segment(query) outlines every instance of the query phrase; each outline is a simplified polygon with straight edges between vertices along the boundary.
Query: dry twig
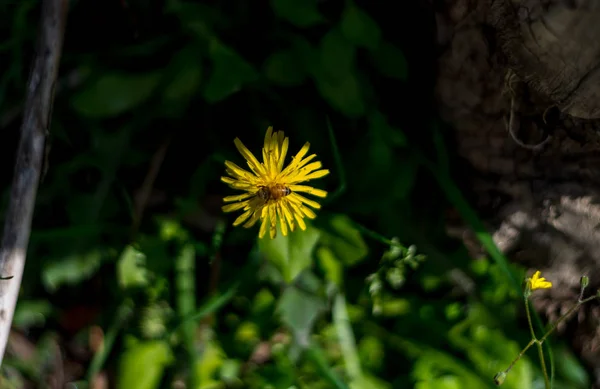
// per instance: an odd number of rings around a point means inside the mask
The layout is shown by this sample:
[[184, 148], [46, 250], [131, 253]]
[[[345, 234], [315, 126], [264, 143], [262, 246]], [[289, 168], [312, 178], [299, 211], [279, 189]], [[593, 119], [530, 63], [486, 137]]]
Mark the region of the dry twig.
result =
[[11, 279], [0, 280], [0, 365], [3, 358], [11, 326], [13, 315], [19, 292], [26, 256], [37, 190], [43, 166], [46, 135], [49, 127], [54, 93], [62, 47], [68, 4], [68, 0], [43, 0], [41, 10], [41, 20], [35, 58], [28, 81], [21, 130], [12, 185], [0, 251], [0, 275]]

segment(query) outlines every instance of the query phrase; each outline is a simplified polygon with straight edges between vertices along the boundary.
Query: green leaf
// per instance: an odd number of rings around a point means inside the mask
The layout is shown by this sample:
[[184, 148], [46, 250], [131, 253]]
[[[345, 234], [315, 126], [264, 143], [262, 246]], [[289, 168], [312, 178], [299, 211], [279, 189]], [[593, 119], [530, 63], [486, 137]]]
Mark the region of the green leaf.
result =
[[127, 246], [119, 258], [117, 265], [117, 276], [119, 283], [122, 288], [139, 287], [147, 285], [148, 281], [147, 269], [145, 267], [145, 262], [146, 258], [145, 255], [131, 246]]
[[340, 30], [336, 28], [332, 28], [321, 40], [319, 47], [321, 62], [323, 70], [327, 77], [335, 77], [346, 78], [346, 73], [355, 73], [355, 59], [356, 49], [344, 36]]
[[208, 103], [214, 103], [222, 100], [239, 91], [245, 84], [258, 80], [258, 74], [252, 66], [238, 54], [223, 44], [213, 41], [211, 44], [209, 55], [213, 63], [213, 68], [204, 91], [204, 97]]
[[379, 45], [381, 38], [381, 30], [377, 24], [369, 15], [350, 2], [342, 14], [341, 23], [341, 29], [347, 39], [356, 45], [375, 50]]
[[102, 255], [97, 249], [83, 254], [73, 254], [68, 256], [64, 259], [46, 265], [42, 271], [42, 282], [50, 291], [54, 291], [64, 284], [76, 284], [91, 277], [101, 265]]
[[42, 326], [46, 323], [46, 319], [50, 316], [53, 310], [52, 304], [45, 300], [20, 300], [16, 307], [12, 325], [18, 328], [25, 328], [27, 329], [34, 326]]
[[313, 324], [321, 312], [325, 310], [326, 306], [324, 301], [316, 296], [305, 292], [293, 287], [287, 287], [283, 293], [277, 306], [277, 310], [283, 323], [290, 327], [295, 337], [296, 342], [303, 347], [308, 345]]
[[264, 238], [259, 240], [259, 248], [268, 260], [272, 262], [281, 273], [285, 282], [290, 284], [304, 270], [310, 267], [312, 263], [312, 253], [320, 236], [320, 230], [313, 228], [309, 225], [306, 231], [298, 230], [294, 232], [290, 232], [287, 237], [279, 233], [275, 239]]
[[176, 114], [180, 112], [186, 107], [188, 102], [198, 90], [202, 76], [202, 59], [200, 53], [200, 49], [194, 45], [189, 45], [176, 53], [168, 66], [169, 78], [163, 92], [162, 97], [167, 109]]
[[299, 27], [309, 27], [320, 23], [325, 20], [318, 10], [318, 0], [272, 0], [271, 3], [274, 11], [278, 16]]
[[388, 77], [403, 81], [407, 79], [408, 75], [408, 64], [401, 50], [391, 44], [383, 41], [376, 50], [372, 52], [372, 59], [375, 66], [379, 72]]
[[160, 383], [165, 367], [169, 365], [173, 360], [173, 356], [170, 347], [166, 341], [154, 341], [137, 343], [129, 347], [122, 356], [120, 361], [117, 388], [122, 389], [136, 388], [137, 389], [150, 389], [159, 388]]
[[359, 231], [354, 227], [350, 218], [345, 215], [339, 214], [330, 218], [327, 222], [327, 228], [323, 228], [321, 242], [325, 246], [331, 249], [335, 256], [345, 264], [350, 266], [356, 264], [366, 257], [368, 253], [368, 248]]
[[407, 146], [408, 142], [406, 137], [403, 131], [388, 124], [387, 118], [379, 111], [375, 111], [368, 117], [369, 123], [369, 130], [376, 133], [385, 138], [385, 142], [392, 146], [397, 146], [402, 147]]
[[329, 247], [322, 246], [317, 249], [316, 255], [319, 261], [320, 265], [323, 270], [326, 279], [331, 282], [339, 288], [341, 288], [343, 280], [343, 267], [341, 262], [334, 253]]
[[362, 116], [365, 111], [365, 107], [359, 82], [357, 76], [355, 66], [355, 46], [348, 42], [339, 30], [334, 28], [327, 33], [321, 41], [319, 49], [319, 55], [321, 67], [313, 67], [313, 71], [317, 87], [321, 94], [330, 104], [334, 108], [348, 116], [354, 118]]
[[300, 59], [294, 50], [287, 49], [271, 54], [267, 59], [264, 66], [264, 72], [268, 80], [283, 86], [294, 86], [302, 84], [306, 78], [307, 75]]
[[200, 384], [199, 389], [215, 389], [221, 387], [220, 380], [216, 380], [218, 371], [221, 367], [226, 359], [226, 355], [225, 353], [215, 340], [210, 340], [203, 346], [202, 355], [197, 361], [195, 365], [196, 375]]
[[117, 116], [133, 109], [139, 106], [151, 97], [160, 80], [160, 74], [156, 72], [141, 74], [113, 73], [105, 74], [88, 85], [73, 98], [72, 104], [74, 108], [79, 114], [95, 118], [105, 118]]
[[360, 87], [356, 78], [352, 75], [348, 74], [346, 79], [342, 80], [331, 80], [317, 79], [317, 85], [318, 89], [321, 94], [329, 103], [333, 108], [351, 118], [358, 118], [365, 114], [366, 109], [362, 97]]

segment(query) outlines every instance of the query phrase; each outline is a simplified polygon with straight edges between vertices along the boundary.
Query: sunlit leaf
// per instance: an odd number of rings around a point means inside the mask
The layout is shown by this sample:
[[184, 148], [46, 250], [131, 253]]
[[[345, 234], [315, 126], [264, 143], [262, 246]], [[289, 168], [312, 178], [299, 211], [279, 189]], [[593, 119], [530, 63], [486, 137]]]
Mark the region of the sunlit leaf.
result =
[[259, 248], [266, 258], [274, 264], [279, 270], [283, 276], [285, 282], [290, 283], [304, 270], [310, 267], [313, 261], [313, 250], [320, 236], [320, 231], [309, 226], [305, 232], [300, 230], [290, 233], [286, 237], [279, 233], [275, 239], [259, 239]]
[[145, 255], [131, 246], [127, 246], [121, 255], [117, 263], [117, 276], [119, 283], [122, 288], [138, 287], [147, 285], [148, 281], [147, 276], [148, 276], [145, 264], [146, 259]]
[[273, 9], [278, 16], [299, 27], [309, 27], [320, 23], [325, 20], [318, 10], [318, 0], [272, 0], [271, 3]]
[[133, 345], [126, 349], [121, 358], [119, 366], [119, 373], [117, 377], [117, 389], [123, 389], [135, 388], [138, 389], [152, 389], [159, 388], [160, 383], [165, 367], [172, 363], [173, 357], [171, 350], [166, 341], [156, 341], [140, 342]]
[[392, 389], [393, 386], [383, 380], [371, 375], [364, 374], [357, 380], [353, 381], [350, 385], [350, 389], [361, 389], [365, 388], [374, 389]]
[[381, 31], [378, 25], [369, 15], [353, 4], [349, 3], [343, 13], [341, 20], [341, 29], [347, 39], [354, 44], [372, 49], [376, 49], [378, 47], [381, 37]]
[[42, 269], [42, 280], [46, 288], [53, 291], [65, 284], [76, 284], [85, 280], [92, 276], [101, 265], [102, 255], [99, 251], [95, 250], [81, 254], [73, 254], [61, 260], [49, 263]]
[[228, 47], [218, 42], [213, 41], [209, 51], [209, 55], [212, 61], [213, 67], [204, 91], [204, 98], [210, 103], [214, 103], [220, 101], [241, 90], [244, 85], [258, 79], [258, 75], [254, 68], [244, 59], [234, 51]]
[[74, 108], [79, 114], [96, 118], [104, 118], [116, 116], [136, 108], [151, 97], [160, 80], [160, 73], [156, 72], [150, 73], [112, 73], [104, 74], [90, 84], [85, 86], [81, 91], [74, 96], [72, 103]]
[[200, 384], [199, 389], [217, 389], [219, 382], [217, 374], [219, 369], [223, 364], [226, 358], [226, 355], [216, 341], [209, 341], [204, 345], [201, 358], [197, 362], [195, 367], [196, 371], [196, 375]]

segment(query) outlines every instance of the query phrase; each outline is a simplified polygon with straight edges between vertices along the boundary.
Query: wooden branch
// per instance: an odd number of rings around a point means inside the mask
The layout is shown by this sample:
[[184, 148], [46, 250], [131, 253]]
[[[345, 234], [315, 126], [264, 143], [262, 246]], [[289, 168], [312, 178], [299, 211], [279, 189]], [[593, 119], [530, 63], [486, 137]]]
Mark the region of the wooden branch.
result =
[[23, 273], [38, 185], [43, 167], [46, 135], [49, 128], [54, 94], [54, 87], [57, 77], [69, 0], [42, 0], [40, 29], [34, 61], [28, 81], [21, 131], [9, 203], [7, 211], [0, 251], [0, 276], [12, 278], [0, 280], [0, 366], [4, 356]]

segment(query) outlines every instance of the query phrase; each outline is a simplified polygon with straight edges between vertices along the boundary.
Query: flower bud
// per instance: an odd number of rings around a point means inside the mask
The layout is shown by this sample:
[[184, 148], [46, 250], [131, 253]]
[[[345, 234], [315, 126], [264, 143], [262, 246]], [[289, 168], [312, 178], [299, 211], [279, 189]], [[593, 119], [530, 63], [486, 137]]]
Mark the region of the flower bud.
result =
[[581, 288], [586, 288], [589, 284], [589, 277], [584, 275], [580, 279], [580, 284]]
[[531, 284], [531, 279], [527, 279], [526, 283], [525, 281], [524, 292], [524, 296], [526, 299], [530, 297], [532, 291]]
[[506, 377], [506, 373], [504, 372], [498, 372], [494, 377], [494, 381], [497, 386], [498, 386], [502, 385]]

